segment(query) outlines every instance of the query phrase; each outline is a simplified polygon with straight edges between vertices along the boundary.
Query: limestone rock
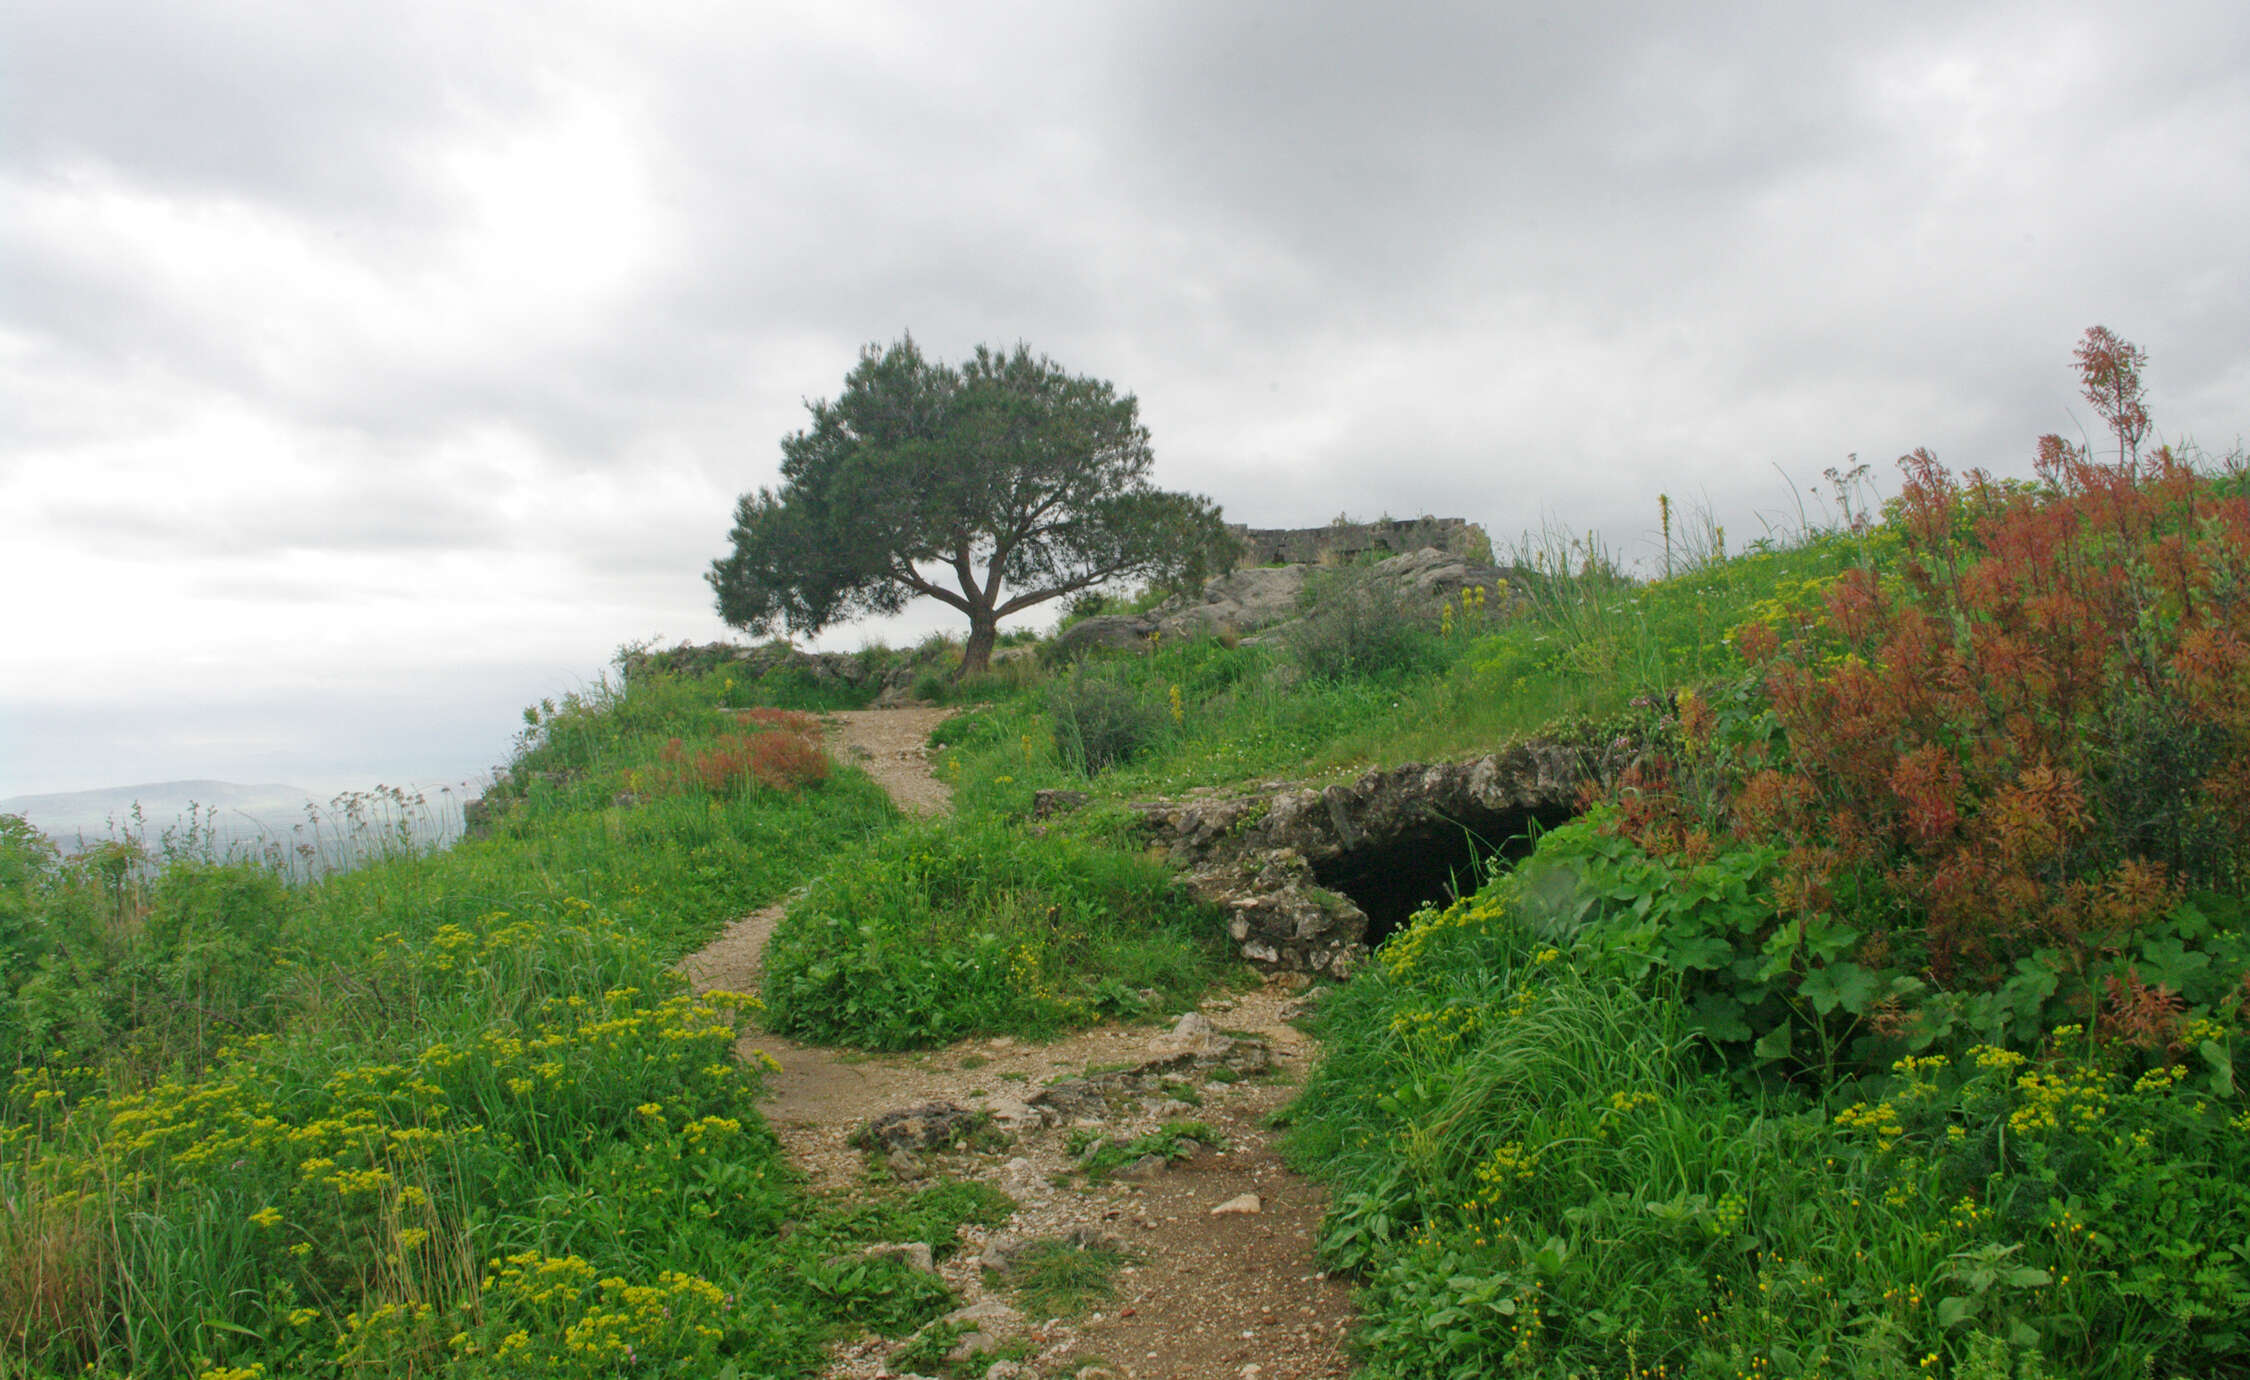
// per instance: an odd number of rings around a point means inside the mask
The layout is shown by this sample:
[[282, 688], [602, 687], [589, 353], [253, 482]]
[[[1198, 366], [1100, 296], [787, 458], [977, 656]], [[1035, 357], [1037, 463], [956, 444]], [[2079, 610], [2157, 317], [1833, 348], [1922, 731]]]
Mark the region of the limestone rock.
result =
[[1231, 1038], [1219, 1032], [1207, 1016], [1198, 1011], [1190, 1011], [1181, 1016], [1170, 1031], [1155, 1037], [1150, 1043], [1151, 1052], [1162, 1058], [1185, 1054], [1217, 1059], [1224, 1056], [1234, 1042]]
[[1147, 1182], [1162, 1176], [1170, 1167], [1169, 1157], [1162, 1154], [1147, 1154], [1114, 1171], [1112, 1177], [1129, 1182]]
[[851, 1134], [849, 1143], [873, 1153], [887, 1153], [895, 1156], [903, 1152], [942, 1150], [976, 1131], [987, 1119], [987, 1114], [943, 1100], [881, 1114]]
[[1240, 1215], [1252, 1215], [1262, 1213], [1262, 1199], [1257, 1193], [1244, 1193], [1219, 1204], [1210, 1209], [1210, 1215], [1217, 1216]]
[[1059, 661], [1071, 660], [1095, 649], [1123, 649], [1139, 647], [1157, 630], [1157, 624], [1150, 618], [1140, 615], [1099, 615], [1083, 620], [1064, 630], [1048, 645], [1047, 656]]
[[[904, 1243], [882, 1243], [870, 1246], [859, 1252], [856, 1258], [869, 1261], [895, 1260], [918, 1272], [934, 1275], [938, 1273], [931, 1246], [925, 1242], [908, 1242]], [[831, 1266], [845, 1262], [855, 1257], [832, 1256], [827, 1263]]]
[[1019, 1310], [997, 1298], [987, 1298], [944, 1315], [940, 1321], [947, 1324], [967, 1326], [970, 1330], [960, 1337], [946, 1355], [949, 1361], [959, 1362], [995, 1350], [1005, 1336], [1020, 1327], [1022, 1316]]
[[1364, 955], [1371, 920], [1359, 900], [1395, 905], [1386, 925], [1426, 896], [1397, 897], [1402, 861], [1459, 848], [1465, 832], [1491, 845], [1522, 835], [1532, 824], [1551, 825], [1571, 817], [1584, 785], [1620, 772], [1632, 756], [1630, 744], [1585, 745], [1531, 739], [1499, 752], [1459, 762], [1421, 763], [1368, 771], [1354, 780], [1319, 787], [1272, 782], [1249, 791], [1137, 803], [1142, 835], [1150, 847], [1184, 870], [1192, 893], [1227, 912], [1229, 935], [1241, 955], [1268, 970], [1345, 974]]
[[1212, 580], [1195, 596], [1175, 596], [1151, 612], [1157, 629], [1167, 639], [1181, 640], [1228, 631], [1245, 634], [1295, 617], [1309, 567], [1301, 564], [1238, 570]]
[[1047, 788], [1034, 791], [1031, 813], [1033, 820], [1044, 820], [1058, 815], [1072, 812], [1084, 807], [1091, 801], [1091, 794], [1087, 791], [1058, 788]]

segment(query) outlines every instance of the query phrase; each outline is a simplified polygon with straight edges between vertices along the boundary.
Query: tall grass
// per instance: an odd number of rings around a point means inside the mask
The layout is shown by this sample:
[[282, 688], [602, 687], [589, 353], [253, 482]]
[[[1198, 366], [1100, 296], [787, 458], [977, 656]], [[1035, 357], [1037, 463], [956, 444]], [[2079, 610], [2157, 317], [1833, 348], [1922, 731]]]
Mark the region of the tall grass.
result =
[[[739, 1374], [807, 1374], [836, 1328], [915, 1326], [946, 1302], [942, 1286], [888, 1265], [840, 1273], [827, 1262], [853, 1239], [852, 1217], [805, 1199], [754, 1108], [761, 1070], [729, 1057], [755, 999], [686, 996], [671, 962], [728, 917], [774, 898], [898, 818], [876, 786], [852, 770], [813, 784], [760, 785], [752, 753], [738, 782], [665, 771], [664, 746], [719, 750], [762, 728], [717, 711], [718, 688], [652, 678], [535, 709], [487, 833], [435, 854], [401, 848], [342, 873], [309, 878], [246, 859], [149, 855], [119, 842], [64, 859], [19, 824], [0, 822], [0, 942], [8, 946], [0, 1050], [10, 1067], [0, 1115], [0, 1375], [408, 1374], [455, 1368], [606, 1376], [736, 1366]], [[953, 1208], [924, 1216], [948, 1240]]]

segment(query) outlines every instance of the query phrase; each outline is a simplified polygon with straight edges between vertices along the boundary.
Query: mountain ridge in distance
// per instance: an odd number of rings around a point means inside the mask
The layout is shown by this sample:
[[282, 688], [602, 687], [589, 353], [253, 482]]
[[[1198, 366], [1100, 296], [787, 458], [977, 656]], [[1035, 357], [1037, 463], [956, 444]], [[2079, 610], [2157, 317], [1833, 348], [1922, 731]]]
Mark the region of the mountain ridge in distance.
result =
[[0, 814], [18, 814], [59, 844], [109, 837], [112, 821], [123, 826], [138, 803], [144, 825], [152, 834], [185, 821], [191, 807], [216, 813], [220, 822], [243, 826], [222, 831], [233, 835], [272, 831], [284, 834], [304, 817], [305, 807], [321, 805], [321, 799], [303, 788], [281, 783], [247, 785], [208, 778], [137, 784], [80, 791], [21, 795], [0, 799]]

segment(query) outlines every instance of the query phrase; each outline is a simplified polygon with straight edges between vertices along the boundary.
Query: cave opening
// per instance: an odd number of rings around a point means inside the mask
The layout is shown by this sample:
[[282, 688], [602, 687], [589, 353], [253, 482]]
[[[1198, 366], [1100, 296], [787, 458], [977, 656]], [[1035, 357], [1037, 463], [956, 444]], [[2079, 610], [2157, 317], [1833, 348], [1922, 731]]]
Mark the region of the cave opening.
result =
[[1318, 883], [1351, 899], [1369, 917], [1365, 943], [1374, 949], [1424, 904], [1443, 904], [1482, 885], [1493, 856], [1519, 861], [1530, 852], [1537, 832], [1568, 821], [1574, 812], [1563, 807], [1477, 811], [1459, 818], [1428, 818], [1385, 837], [1366, 837], [1337, 856], [1312, 865]]

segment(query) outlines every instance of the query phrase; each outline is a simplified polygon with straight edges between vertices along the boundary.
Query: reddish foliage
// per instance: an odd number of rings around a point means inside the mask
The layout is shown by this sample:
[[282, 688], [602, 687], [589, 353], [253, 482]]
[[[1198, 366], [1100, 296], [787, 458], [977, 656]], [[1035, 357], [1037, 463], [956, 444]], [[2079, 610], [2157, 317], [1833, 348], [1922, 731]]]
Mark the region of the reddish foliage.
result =
[[2096, 1017], [2096, 1034], [2102, 1038], [2151, 1051], [2161, 1050], [2175, 1057], [2183, 1050], [2181, 1037], [2184, 1026], [2186, 1006], [2181, 997], [2165, 986], [2145, 984], [2136, 970], [2128, 969], [2123, 979], [2113, 976], [2106, 979], [2107, 998]]
[[789, 792], [826, 778], [831, 764], [817, 742], [818, 723], [812, 717], [787, 711], [759, 709], [736, 716], [743, 726], [770, 725], [755, 733], [722, 736], [706, 746], [689, 751], [678, 737], [670, 740], [659, 757], [670, 769], [669, 778], [673, 790], [701, 789], [715, 795], [731, 795], [750, 785]]
[[[1919, 918], [1924, 962], [1940, 981], [1994, 982], [2033, 945], [2056, 943], [2105, 952], [2174, 903], [2184, 882], [2238, 884], [2250, 858], [2243, 820], [2250, 798], [2250, 504], [2164, 448], [2139, 454], [2148, 426], [2136, 348], [2096, 327], [2076, 354], [2086, 395], [2119, 440], [2115, 464], [2053, 436], [2039, 443], [2040, 487], [2000, 484], [1978, 471], [1957, 478], [1925, 450], [1901, 459], [1904, 483], [1888, 514], [1905, 547], [1895, 574], [1854, 569], [1826, 590], [1819, 620], [1788, 630], [1753, 622], [1735, 636], [1787, 738], [1786, 762], [1738, 767], [1715, 818], [1688, 808], [1671, 781], [1710, 780], [1718, 759], [1694, 734], [1680, 763], [1640, 771], [1622, 797], [1621, 829], [1653, 851], [1678, 855], [1703, 826], [1789, 849], [1774, 896], [1783, 917], [1829, 910], [1847, 875], [1878, 883], [1891, 899], [1876, 914]], [[2153, 1012], [2156, 999], [2133, 991], [2122, 1010]]]

